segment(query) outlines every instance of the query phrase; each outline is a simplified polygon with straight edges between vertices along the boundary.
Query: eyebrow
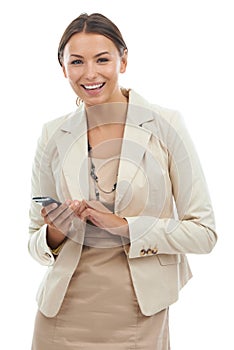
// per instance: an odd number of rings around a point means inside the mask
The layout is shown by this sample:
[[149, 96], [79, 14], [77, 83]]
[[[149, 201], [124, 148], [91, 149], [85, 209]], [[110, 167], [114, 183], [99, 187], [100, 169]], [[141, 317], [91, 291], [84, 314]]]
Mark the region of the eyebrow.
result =
[[[96, 58], [100, 56], [105, 54], [109, 54], [109, 55], [111, 54], [107, 51], [102, 51], [104, 52], [101, 52], [95, 55], [94, 58]], [[73, 56], [79, 58], [85, 58], [81, 55], [75, 54], [71, 54], [70, 57]]]

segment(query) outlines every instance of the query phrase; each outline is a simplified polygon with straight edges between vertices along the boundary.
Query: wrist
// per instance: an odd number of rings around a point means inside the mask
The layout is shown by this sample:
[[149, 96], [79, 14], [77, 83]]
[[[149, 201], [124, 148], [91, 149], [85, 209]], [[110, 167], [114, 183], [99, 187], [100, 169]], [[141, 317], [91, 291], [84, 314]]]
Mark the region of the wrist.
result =
[[118, 219], [114, 228], [112, 230], [111, 228], [111, 233], [124, 237], [129, 238], [129, 232], [128, 223], [126, 219], [117, 215], [116, 216]]
[[65, 239], [57, 248], [51, 249], [50, 249], [52, 253], [54, 256], [58, 256], [65, 243]]
[[55, 228], [49, 225], [47, 225], [47, 233], [46, 237], [47, 239], [47, 243], [51, 250], [55, 250], [56, 249], [63, 243], [66, 238], [66, 237], [62, 232]]

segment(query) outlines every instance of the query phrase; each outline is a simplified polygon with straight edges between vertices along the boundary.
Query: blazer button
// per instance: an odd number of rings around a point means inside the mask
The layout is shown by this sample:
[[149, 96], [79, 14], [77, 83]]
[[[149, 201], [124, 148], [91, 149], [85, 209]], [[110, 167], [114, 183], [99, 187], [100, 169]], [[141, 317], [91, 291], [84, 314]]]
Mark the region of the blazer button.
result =
[[151, 255], [152, 254], [152, 250], [150, 249], [147, 250], [147, 255]]
[[154, 248], [153, 250], [152, 248], [152, 254], [155, 254], [153, 255], [157, 254], [158, 250], [159, 249]]
[[140, 255], [143, 256], [147, 254], [146, 250], [144, 249], [143, 248], [140, 252]]

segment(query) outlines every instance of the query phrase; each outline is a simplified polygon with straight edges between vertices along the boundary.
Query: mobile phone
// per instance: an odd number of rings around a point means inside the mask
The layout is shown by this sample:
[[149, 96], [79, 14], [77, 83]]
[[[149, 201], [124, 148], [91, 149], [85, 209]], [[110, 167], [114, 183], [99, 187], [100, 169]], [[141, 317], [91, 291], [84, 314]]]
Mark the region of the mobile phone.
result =
[[44, 197], [34, 197], [31, 199], [45, 207], [46, 206], [53, 203], [56, 203], [58, 206], [61, 205], [61, 202], [60, 202], [56, 200], [51, 197], [47, 196], [42, 196]]

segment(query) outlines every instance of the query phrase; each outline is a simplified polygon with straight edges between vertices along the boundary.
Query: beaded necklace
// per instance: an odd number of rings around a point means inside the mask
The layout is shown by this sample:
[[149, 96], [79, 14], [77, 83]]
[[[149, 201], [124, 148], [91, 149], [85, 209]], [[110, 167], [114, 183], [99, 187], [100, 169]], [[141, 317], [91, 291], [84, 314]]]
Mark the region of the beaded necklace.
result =
[[88, 150], [90, 158], [91, 164], [91, 168], [90, 175], [94, 181], [95, 188], [95, 192], [96, 200], [100, 201], [100, 193], [99, 191], [103, 192], [105, 194], [109, 194], [113, 193], [116, 189], [117, 185], [117, 182], [113, 185], [111, 190], [108, 191], [101, 188], [98, 182], [98, 177], [95, 171], [95, 166], [92, 159], [91, 155], [92, 151], [92, 147], [90, 145], [88, 141]]

